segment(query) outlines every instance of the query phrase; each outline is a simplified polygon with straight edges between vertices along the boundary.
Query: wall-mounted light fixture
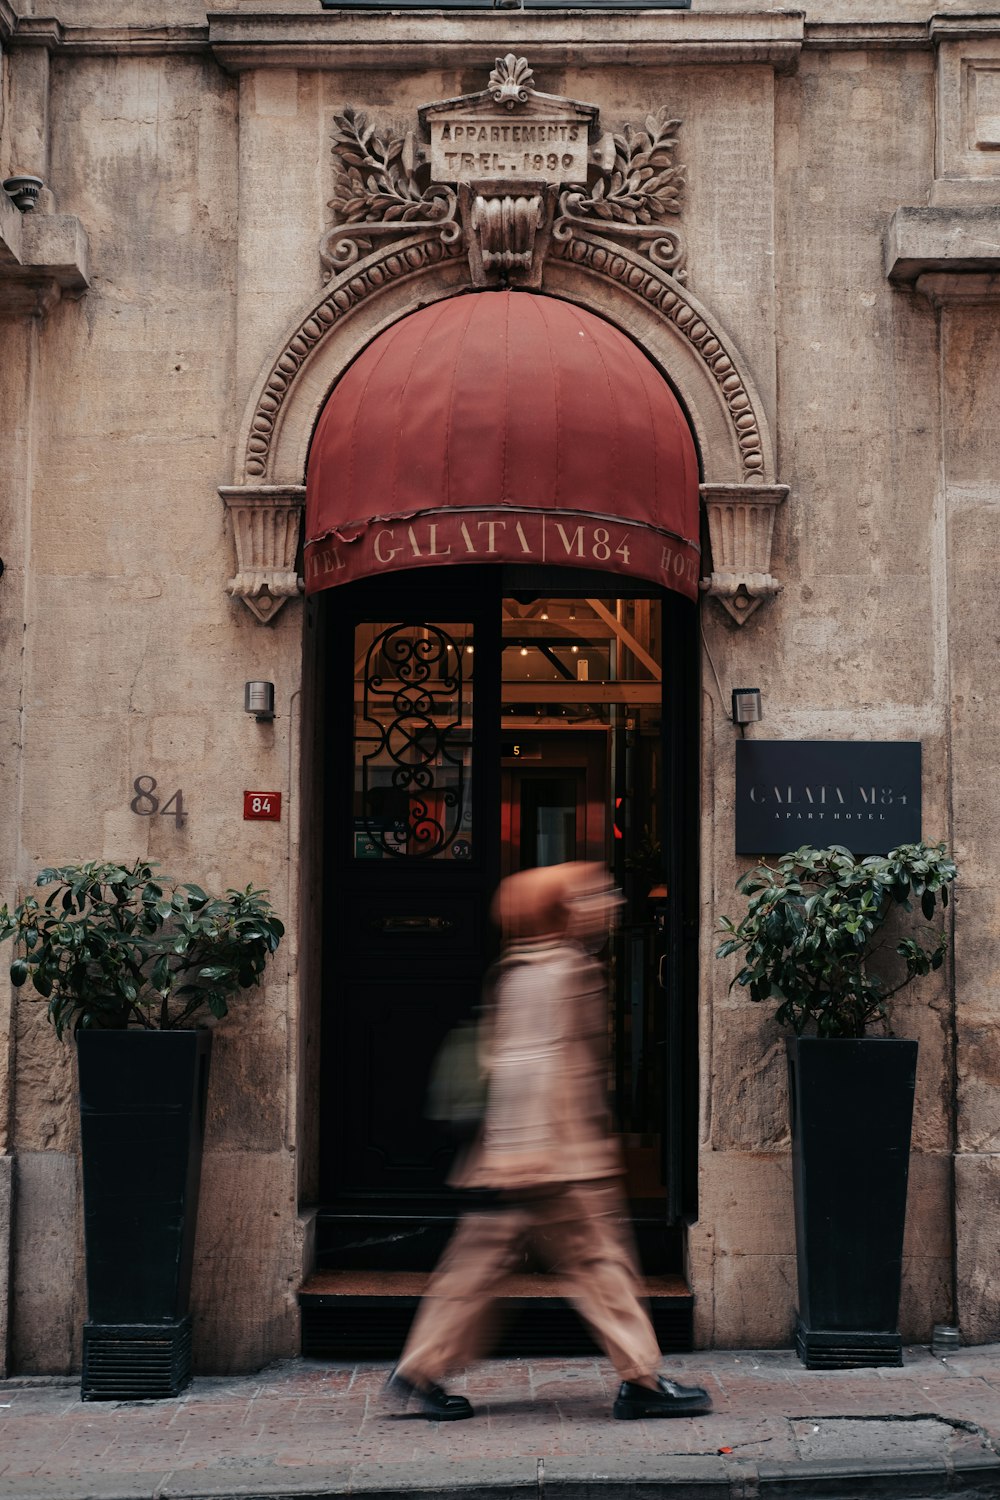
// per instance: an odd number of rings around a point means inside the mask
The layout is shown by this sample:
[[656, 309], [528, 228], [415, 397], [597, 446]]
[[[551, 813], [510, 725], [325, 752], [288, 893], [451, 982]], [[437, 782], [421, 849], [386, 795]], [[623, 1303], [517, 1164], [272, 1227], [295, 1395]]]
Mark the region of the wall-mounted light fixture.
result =
[[742, 727], [747, 724], [759, 722], [762, 718], [761, 690], [757, 688], [737, 688], [732, 690], [732, 721]]
[[41, 178], [26, 174], [19, 174], [3, 180], [3, 189], [14, 204], [22, 213], [32, 211], [35, 207], [44, 184]]
[[269, 722], [275, 718], [275, 692], [273, 683], [266, 681], [249, 681], [245, 682], [244, 708], [246, 713], [254, 715], [258, 722]]

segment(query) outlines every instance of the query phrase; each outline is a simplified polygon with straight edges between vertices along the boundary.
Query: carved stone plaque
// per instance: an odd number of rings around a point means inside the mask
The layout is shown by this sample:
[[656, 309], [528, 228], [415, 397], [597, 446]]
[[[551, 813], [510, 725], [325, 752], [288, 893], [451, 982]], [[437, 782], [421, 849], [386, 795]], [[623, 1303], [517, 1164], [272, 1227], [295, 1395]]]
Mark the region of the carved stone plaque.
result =
[[527, 180], [554, 185], [586, 183], [590, 153], [590, 133], [598, 112], [594, 106], [536, 92], [527, 60], [510, 54], [497, 60], [486, 91], [423, 107], [418, 114], [430, 137], [430, 164], [432, 180], [459, 185], [485, 179]]
[[562, 112], [533, 111], [533, 118], [514, 117], [501, 109], [474, 110], [445, 106], [441, 114], [426, 114], [430, 133], [430, 163], [432, 179], [454, 184], [489, 178], [531, 179], [556, 185], [586, 183], [588, 166], [588, 119]]

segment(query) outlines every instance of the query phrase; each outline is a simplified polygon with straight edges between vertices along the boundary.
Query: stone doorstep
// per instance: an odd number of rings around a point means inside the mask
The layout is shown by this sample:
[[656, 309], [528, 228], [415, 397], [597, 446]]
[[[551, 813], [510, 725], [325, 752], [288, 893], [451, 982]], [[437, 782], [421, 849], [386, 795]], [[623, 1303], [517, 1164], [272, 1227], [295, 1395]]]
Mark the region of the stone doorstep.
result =
[[[431, 1272], [387, 1271], [322, 1270], [313, 1273], [302, 1283], [299, 1296], [331, 1298], [353, 1296], [380, 1297], [421, 1297], [426, 1289]], [[557, 1274], [524, 1274], [507, 1277], [501, 1289], [504, 1299], [565, 1298], [568, 1294], [567, 1283]], [[691, 1299], [692, 1293], [683, 1276], [674, 1274], [644, 1277], [642, 1283], [644, 1295], [649, 1298]]]
[[[302, 1352], [309, 1356], [344, 1358], [362, 1356], [385, 1357], [399, 1350], [430, 1276], [430, 1272], [326, 1270], [309, 1275], [297, 1295], [302, 1317]], [[595, 1347], [571, 1305], [571, 1287], [559, 1274], [522, 1274], [506, 1278], [494, 1305], [498, 1320], [497, 1357], [584, 1356]], [[683, 1276], [659, 1275], [643, 1278], [642, 1287], [661, 1347], [668, 1353], [691, 1350], [693, 1296]]]

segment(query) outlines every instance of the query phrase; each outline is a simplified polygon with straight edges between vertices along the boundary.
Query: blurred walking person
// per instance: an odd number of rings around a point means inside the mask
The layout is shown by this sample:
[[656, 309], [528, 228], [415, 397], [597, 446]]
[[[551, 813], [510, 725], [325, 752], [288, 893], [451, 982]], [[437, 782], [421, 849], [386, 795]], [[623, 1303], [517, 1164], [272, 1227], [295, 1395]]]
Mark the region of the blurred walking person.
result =
[[501, 882], [492, 909], [504, 939], [503, 955], [487, 980], [482, 1052], [489, 1083], [484, 1120], [476, 1140], [451, 1175], [456, 1187], [493, 1190], [491, 1206], [462, 1217], [423, 1299], [386, 1393], [398, 1403], [414, 1401], [431, 1420], [460, 1420], [475, 1415], [469, 1400], [442, 1388], [445, 1378], [488, 1352], [493, 1308], [502, 1281], [513, 1269], [526, 1236], [543, 1239], [550, 1268], [568, 1282], [570, 1298], [615, 1367], [622, 1381], [612, 1412], [617, 1419], [695, 1415], [710, 1410], [711, 1400], [701, 1387], [684, 1387], [659, 1375], [660, 1353], [649, 1316], [639, 1297], [637, 1263], [621, 1180], [623, 1167], [617, 1143], [610, 1134], [605, 1096], [607, 1011], [605, 972], [587, 950], [606, 939], [619, 899], [601, 865], [577, 863], [518, 872]]

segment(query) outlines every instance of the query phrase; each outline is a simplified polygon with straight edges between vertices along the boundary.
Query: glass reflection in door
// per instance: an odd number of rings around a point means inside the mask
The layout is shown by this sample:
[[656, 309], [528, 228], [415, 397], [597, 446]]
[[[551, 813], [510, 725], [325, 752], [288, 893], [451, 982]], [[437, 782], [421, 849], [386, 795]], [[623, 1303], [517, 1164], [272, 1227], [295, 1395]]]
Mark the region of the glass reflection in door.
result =
[[635, 1200], [662, 1199], [665, 1193], [663, 1135], [667, 1033], [665, 997], [658, 980], [661, 940], [657, 928], [658, 910], [665, 894], [660, 830], [662, 821], [662, 618], [658, 601], [647, 599], [538, 597], [503, 599], [502, 727], [501, 732], [503, 801], [501, 838], [502, 872], [577, 858], [608, 864], [627, 901], [607, 952], [611, 997], [608, 1020], [611, 1057], [610, 1086], [626, 1158], [629, 1194]]

